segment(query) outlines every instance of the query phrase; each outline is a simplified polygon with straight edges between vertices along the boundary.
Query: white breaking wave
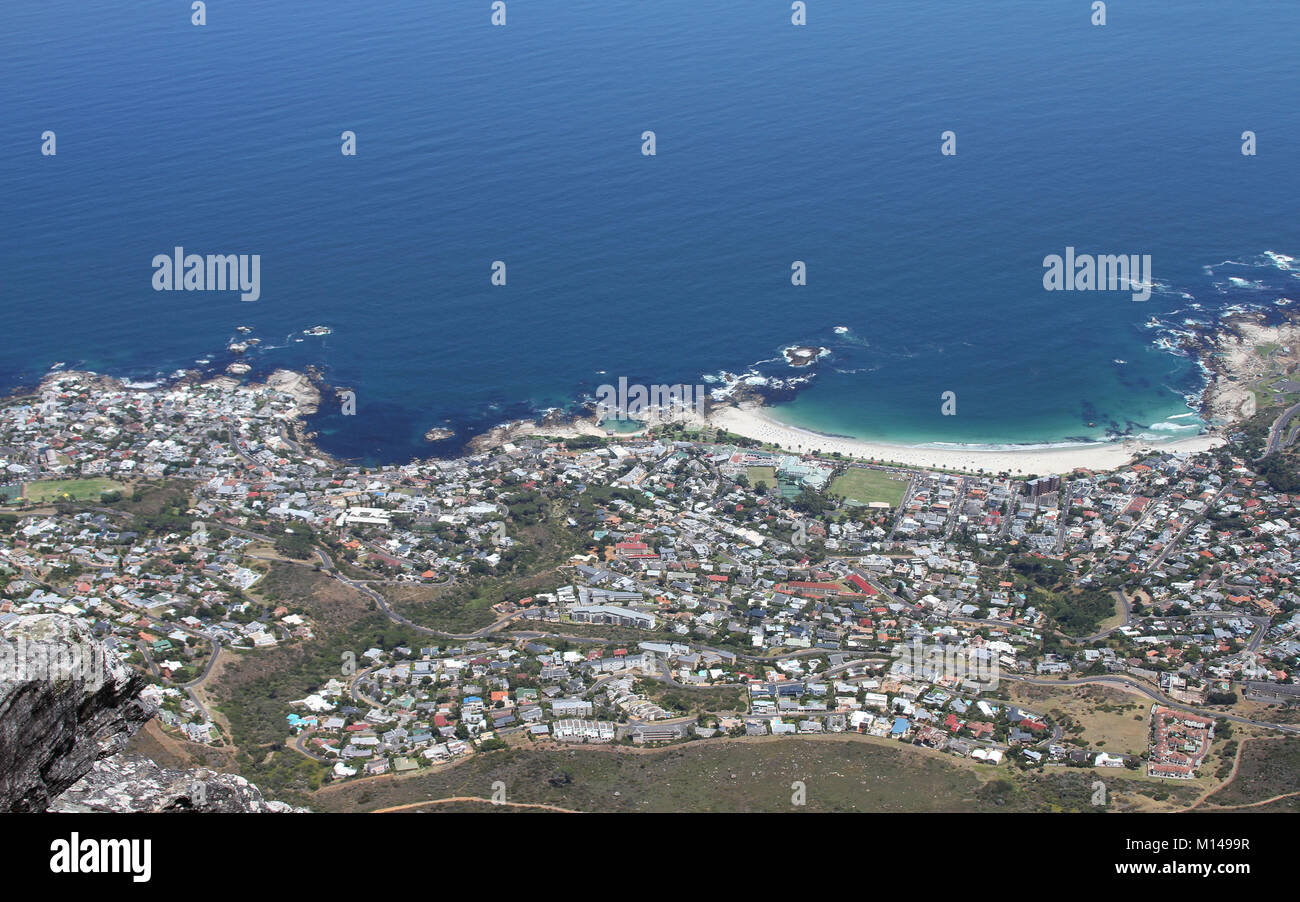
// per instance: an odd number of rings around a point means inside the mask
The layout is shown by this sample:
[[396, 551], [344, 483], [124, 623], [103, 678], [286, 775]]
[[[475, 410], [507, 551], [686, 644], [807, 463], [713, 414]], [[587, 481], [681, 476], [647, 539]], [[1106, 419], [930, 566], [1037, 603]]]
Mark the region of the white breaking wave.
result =
[[1275, 267], [1281, 270], [1289, 272], [1296, 272], [1295, 258], [1290, 256], [1269, 250], [1264, 252], [1264, 256], [1268, 258]]
[[1228, 281], [1235, 288], [1250, 290], [1263, 290], [1266, 286], [1261, 281], [1244, 279], [1237, 277], [1229, 277]]
[[1166, 421], [1162, 421], [1151, 425], [1147, 428], [1153, 430], [1167, 432], [1183, 431], [1188, 430], [1199, 430], [1200, 426], [1196, 424], [1175, 423]]
[[1092, 448], [1115, 443], [1110, 441], [1091, 441], [1089, 442], [1055, 442], [1020, 444], [1010, 443], [986, 444], [942, 442], [931, 442], [905, 446], [907, 447], [940, 450], [979, 451], [1007, 451], [1052, 450], [1075, 448]]

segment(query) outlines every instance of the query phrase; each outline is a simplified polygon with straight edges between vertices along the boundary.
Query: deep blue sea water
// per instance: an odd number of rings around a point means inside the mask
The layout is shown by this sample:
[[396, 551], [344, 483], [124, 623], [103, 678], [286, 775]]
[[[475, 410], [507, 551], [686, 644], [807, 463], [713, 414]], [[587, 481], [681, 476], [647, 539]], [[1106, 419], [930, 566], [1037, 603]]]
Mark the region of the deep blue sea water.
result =
[[[1109, 3], [1109, 24], [1093, 28], [1084, 0], [809, 0], [809, 26], [794, 28], [783, 0], [508, 0], [508, 26], [491, 27], [488, 2], [210, 0], [206, 27], [189, 25], [189, 4], [172, 0], [8, 0], [0, 6], [1, 387], [34, 382], [56, 361], [145, 380], [205, 361], [218, 370], [233, 359], [224, 349], [244, 324], [263, 342], [247, 356], [257, 371], [318, 364], [330, 382], [356, 390], [357, 416], [343, 418], [329, 400], [314, 424], [327, 451], [379, 462], [452, 451], [478, 430], [537, 408], [568, 403], [607, 381], [685, 382], [771, 360], [788, 344], [828, 346], [813, 387], [775, 411], [780, 418], [824, 431], [905, 442], [1032, 443], [1103, 437], [1108, 429], [1174, 435], [1202, 378], [1192, 362], [1153, 345], [1188, 318], [1208, 321], [1226, 306], [1300, 297], [1297, 265], [1264, 253], [1298, 257], [1300, 3], [1260, 0]], [[1119, 293], [1043, 292], [1041, 259], [1070, 245], [1087, 252], [1152, 254], [1157, 291], [1146, 304]], [[180, 244], [193, 253], [260, 253], [263, 297], [245, 304], [232, 294], [152, 291], [150, 260]], [[420, 436], [433, 425], [452, 425], [459, 437], [431, 448]], [[958, 416], [940, 416], [940, 393], [957, 392]], [[940, 155], [940, 132], [957, 132], [958, 156]], [[342, 130], [358, 133], [358, 156], [340, 155]], [[794, 259], [808, 263], [808, 286], [789, 284]], [[490, 285], [490, 264], [507, 261], [508, 285]], [[655, 130], [659, 155], [642, 157], [640, 134]], [[1258, 156], [1241, 155], [1241, 132], [1258, 133]], [[44, 130], [57, 132], [57, 157], [39, 154]], [[325, 338], [300, 335], [318, 323], [334, 329]]]

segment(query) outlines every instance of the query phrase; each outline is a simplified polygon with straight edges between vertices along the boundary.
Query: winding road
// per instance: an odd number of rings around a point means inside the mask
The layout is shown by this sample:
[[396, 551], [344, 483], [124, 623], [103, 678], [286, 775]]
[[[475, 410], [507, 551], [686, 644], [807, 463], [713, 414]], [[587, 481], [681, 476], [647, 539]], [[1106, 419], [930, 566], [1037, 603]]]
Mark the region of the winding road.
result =
[[1294, 442], [1300, 429], [1300, 422], [1286, 434], [1285, 441], [1283, 437], [1283, 431], [1290, 420], [1300, 413], [1300, 402], [1284, 410], [1271, 426], [1264, 454], [1266, 456], [1285, 448]]

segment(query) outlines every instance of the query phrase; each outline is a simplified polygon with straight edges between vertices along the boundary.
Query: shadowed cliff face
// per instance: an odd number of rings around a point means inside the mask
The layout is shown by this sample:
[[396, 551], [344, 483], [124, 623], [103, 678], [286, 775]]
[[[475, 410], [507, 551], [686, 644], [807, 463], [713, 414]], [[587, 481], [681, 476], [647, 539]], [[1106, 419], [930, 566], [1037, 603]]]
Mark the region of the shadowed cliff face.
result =
[[240, 776], [201, 769], [186, 771], [165, 769], [144, 757], [119, 755], [133, 734], [157, 712], [138, 697], [145, 680], [72, 618], [55, 614], [22, 616], [0, 627], [0, 812], [87, 811], [119, 812], [150, 811], [269, 812], [300, 810], [264, 798], [258, 788]]
[[52, 800], [87, 773], [98, 759], [120, 752], [131, 737], [155, 712], [137, 697], [145, 682], [75, 621], [62, 615], [44, 614], [20, 618], [0, 628], [0, 811], [46, 811]]

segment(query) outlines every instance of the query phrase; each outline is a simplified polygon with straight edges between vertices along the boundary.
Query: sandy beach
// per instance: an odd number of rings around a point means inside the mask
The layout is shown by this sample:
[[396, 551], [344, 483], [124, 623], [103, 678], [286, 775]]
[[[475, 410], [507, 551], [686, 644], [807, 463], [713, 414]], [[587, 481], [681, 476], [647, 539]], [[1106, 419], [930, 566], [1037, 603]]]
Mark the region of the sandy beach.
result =
[[[719, 429], [776, 446], [794, 453], [818, 452], [825, 454], [837, 452], [847, 457], [891, 463], [918, 468], [1008, 474], [1013, 476], [1063, 474], [1079, 469], [1106, 471], [1124, 466], [1139, 454], [1149, 451], [1198, 452], [1222, 445], [1225, 439], [1213, 433], [1162, 442], [1131, 440], [1066, 447], [1035, 447], [989, 450], [912, 446], [826, 435], [779, 422], [771, 417], [766, 408], [750, 400], [739, 405], [715, 408], [705, 421], [693, 416], [676, 417], [693, 425]], [[607, 433], [589, 419], [582, 418], [562, 424], [542, 426], [531, 420], [502, 425], [478, 440], [482, 447], [494, 447], [505, 441], [530, 435], [561, 439], [584, 435], [607, 437]]]
[[[1255, 387], [1263, 380], [1300, 363], [1300, 323], [1291, 321], [1266, 326], [1258, 315], [1241, 315], [1225, 321], [1207, 343], [1195, 347], [1211, 377], [1202, 399], [1202, 415], [1211, 424], [1209, 433], [1164, 441], [1143, 438], [1075, 445], [1011, 447], [985, 450], [975, 447], [936, 447], [898, 444], [827, 435], [780, 422], [760, 401], [750, 399], [714, 408], [704, 419], [692, 411], [673, 410], [667, 418], [699, 427], [720, 429], [796, 453], [816, 452], [919, 468], [1025, 476], [1069, 473], [1077, 470], [1106, 471], [1123, 467], [1139, 455], [1150, 452], [1195, 453], [1221, 446], [1231, 425], [1255, 413]], [[482, 447], [491, 447], [519, 436], [538, 435], [556, 439], [609, 435], [589, 417], [553, 423], [522, 421], [503, 425], [478, 440]], [[654, 428], [657, 418], [653, 410], [647, 418], [647, 428]]]
[[778, 422], [757, 406], [719, 408], [710, 417], [711, 424], [736, 434], [774, 444], [794, 452], [839, 452], [848, 457], [889, 462], [914, 467], [1018, 475], [1064, 474], [1079, 469], [1104, 471], [1121, 467], [1142, 451], [1194, 452], [1206, 450], [1224, 443], [1220, 436], [1208, 434], [1165, 442], [1127, 441], [1073, 447], [982, 450], [897, 445], [824, 435]]
[[1199, 349], [1212, 378], [1203, 397], [1203, 415], [1209, 418], [1211, 433], [1162, 442], [1134, 439], [1069, 447], [1036, 447], [984, 450], [969, 448], [939, 448], [868, 441], [826, 435], [778, 422], [765, 408], [753, 402], [717, 409], [709, 417], [710, 425], [796, 452], [838, 452], [847, 456], [924, 468], [1029, 475], [1063, 474], [1079, 469], [1103, 471], [1122, 467], [1143, 451], [1197, 452], [1224, 445], [1223, 431], [1256, 412], [1255, 388], [1262, 379], [1300, 364], [1300, 324], [1293, 319], [1268, 326], [1257, 313], [1233, 317], [1220, 324], [1208, 348]]

